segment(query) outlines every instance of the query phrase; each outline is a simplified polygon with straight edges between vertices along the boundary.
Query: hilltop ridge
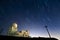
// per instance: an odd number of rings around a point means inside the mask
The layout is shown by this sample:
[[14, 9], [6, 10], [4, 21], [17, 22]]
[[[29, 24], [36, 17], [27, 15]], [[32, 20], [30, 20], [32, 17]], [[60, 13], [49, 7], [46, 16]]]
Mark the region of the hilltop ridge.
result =
[[23, 40], [28, 39], [34, 40], [32, 39], [38, 40], [36, 39], [43, 40], [59, 40], [55, 38], [51, 38], [39, 37], [32, 37], [34, 38], [30, 37], [20, 37], [8, 36], [0, 35], [0, 39], [5, 39], [3, 40], [7, 39], [6, 40], [12, 39], [17, 40], [25, 39]]

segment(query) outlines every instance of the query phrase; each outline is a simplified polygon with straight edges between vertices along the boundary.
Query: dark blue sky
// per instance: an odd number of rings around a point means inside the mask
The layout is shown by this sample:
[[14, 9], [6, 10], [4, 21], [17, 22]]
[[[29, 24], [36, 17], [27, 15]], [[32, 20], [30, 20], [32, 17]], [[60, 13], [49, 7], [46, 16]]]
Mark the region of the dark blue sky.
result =
[[[60, 28], [60, 0], [1, 0], [0, 3], [0, 27], [3, 27], [4, 29], [3, 34], [5, 34], [7, 30], [11, 23], [16, 22], [17, 23], [19, 28], [18, 29], [18, 30], [22, 30], [25, 29], [26, 31], [26, 29], [30, 31], [30, 35], [32, 36], [37, 36], [48, 37], [48, 35], [45, 28], [44, 27], [47, 23], [48, 27], [48, 28], [50, 32], [52, 37], [54, 37], [59, 38], [60, 36], [60, 30], [59, 32]], [[34, 34], [35, 35], [33, 35], [33, 34]]]

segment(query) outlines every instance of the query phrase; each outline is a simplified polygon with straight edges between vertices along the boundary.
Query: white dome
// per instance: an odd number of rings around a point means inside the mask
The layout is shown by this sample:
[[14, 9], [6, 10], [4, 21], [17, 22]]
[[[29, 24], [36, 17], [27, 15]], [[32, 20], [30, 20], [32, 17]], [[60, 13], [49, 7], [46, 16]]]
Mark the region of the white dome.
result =
[[15, 23], [13, 23], [13, 25], [16, 29], [18, 25]]

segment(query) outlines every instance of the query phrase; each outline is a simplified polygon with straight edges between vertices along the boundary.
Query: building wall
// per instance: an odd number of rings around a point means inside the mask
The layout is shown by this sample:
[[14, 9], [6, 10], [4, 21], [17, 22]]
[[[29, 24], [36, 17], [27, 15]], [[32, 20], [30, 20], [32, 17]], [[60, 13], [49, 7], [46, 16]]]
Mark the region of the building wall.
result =
[[17, 36], [20, 37], [29, 37], [29, 32], [27, 31], [26, 33], [25, 29], [23, 32], [23, 29], [20, 33], [19, 31]]

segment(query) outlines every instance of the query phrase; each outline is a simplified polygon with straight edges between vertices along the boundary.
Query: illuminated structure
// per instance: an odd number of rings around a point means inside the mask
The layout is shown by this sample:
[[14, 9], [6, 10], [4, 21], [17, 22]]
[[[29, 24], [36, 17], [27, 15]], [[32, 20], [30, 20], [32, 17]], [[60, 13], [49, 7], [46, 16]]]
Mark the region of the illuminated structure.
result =
[[8, 31], [8, 35], [11, 36], [15, 35], [17, 31], [17, 24], [15, 23], [13, 23], [11, 27], [9, 27]]
[[14, 22], [10, 28], [9, 26], [8, 35], [8, 36], [12, 36], [23, 37], [29, 37], [29, 31], [27, 30], [23, 30], [18, 32], [18, 27], [16, 26], [19, 26], [15, 23]]
[[18, 34], [14, 36], [23, 37], [29, 37], [29, 32], [27, 30], [23, 30], [19, 32], [16, 33]]

